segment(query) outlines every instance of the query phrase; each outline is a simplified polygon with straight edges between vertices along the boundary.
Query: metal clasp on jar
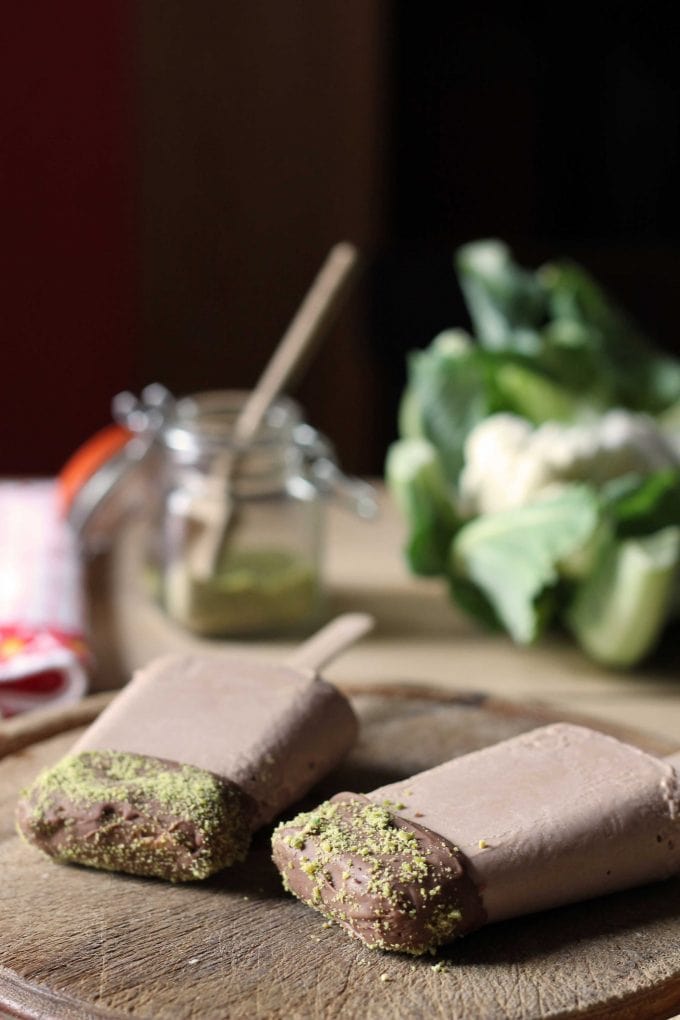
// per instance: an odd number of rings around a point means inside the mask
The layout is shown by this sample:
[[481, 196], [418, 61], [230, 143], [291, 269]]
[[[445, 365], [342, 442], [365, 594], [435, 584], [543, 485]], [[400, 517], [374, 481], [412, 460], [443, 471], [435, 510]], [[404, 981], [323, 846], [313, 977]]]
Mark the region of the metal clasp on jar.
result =
[[329, 439], [313, 427], [302, 422], [293, 429], [293, 442], [302, 454], [311, 479], [321, 493], [330, 495], [337, 499], [360, 517], [367, 520], [375, 518], [378, 512], [378, 503], [375, 491], [371, 485], [358, 478], [346, 475], [339, 467], [334, 448]]

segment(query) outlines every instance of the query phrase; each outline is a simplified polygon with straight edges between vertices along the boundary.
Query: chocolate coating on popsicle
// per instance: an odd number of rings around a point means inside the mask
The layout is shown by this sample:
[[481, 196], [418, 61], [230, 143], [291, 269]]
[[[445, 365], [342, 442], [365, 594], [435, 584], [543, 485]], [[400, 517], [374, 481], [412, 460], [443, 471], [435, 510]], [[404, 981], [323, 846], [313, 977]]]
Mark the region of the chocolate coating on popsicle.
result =
[[47, 854], [64, 863], [77, 863], [99, 868], [180, 881], [203, 879], [224, 867], [244, 858], [248, 848], [255, 805], [238, 787], [203, 769], [143, 755], [110, 751], [82, 752], [63, 758], [57, 765], [44, 771], [23, 795], [16, 812], [19, 834]]
[[404, 820], [389, 807], [378, 805], [357, 794], [344, 793], [276, 828], [272, 839], [273, 857], [288, 890], [373, 948], [387, 949], [419, 955], [484, 923], [484, 912], [476, 887], [467, 874], [463, 856], [453, 844], [425, 827]]
[[[480, 924], [503, 920], [655, 881], [680, 873], [680, 776], [671, 761], [661, 761], [632, 746], [588, 728], [561, 723], [539, 728], [368, 793], [362, 819], [349, 818], [344, 825], [349, 835], [384, 805], [391, 805], [398, 815], [387, 812], [391, 828], [417, 827], [440, 847], [453, 846], [464, 867], [465, 884], [451, 894], [453, 903], [460, 895], [461, 925], [446, 930], [428, 916], [429, 895], [406, 906], [400, 885], [401, 845], [390, 839], [379, 845], [377, 872], [388, 874], [388, 892], [396, 888], [396, 919], [379, 899], [380, 890], [369, 875], [354, 902], [346, 903], [352, 869], [337, 879], [334, 857], [345, 853], [352, 862], [355, 849], [350, 842], [328, 840], [312, 812], [277, 830], [274, 837], [274, 858], [288, 888], [307, 903], [339, 921], [369, 945], [415, 952], [438, 945]], [[480, 902], [478, 911], [465, 907], [464, 890], [476, 889]], [[311, 867], [311, 878], [321, 872], [322, 880], [315, 886], [303, 877]], [[391, 929], [387, 939], [380, 934], [380, 920], [387, 920]], [[410, 936], [400, 935], [401, 923], [411, 923]], [[298, 854], [290, 868], [292, 849]]]
[[317, 780], [339, 762], [357, 733], [357, 720], [346, 698], [311, 670], [226, 657], [189, 654], [164, 656], [138, 672], [76, 743], [70, 756], [42, 775], [22, 797], [18, 810], [18, 826], [26, 840], [59, 861], [180, 881], [202, 878], [244, 857], [252, 834], [301, 797]]

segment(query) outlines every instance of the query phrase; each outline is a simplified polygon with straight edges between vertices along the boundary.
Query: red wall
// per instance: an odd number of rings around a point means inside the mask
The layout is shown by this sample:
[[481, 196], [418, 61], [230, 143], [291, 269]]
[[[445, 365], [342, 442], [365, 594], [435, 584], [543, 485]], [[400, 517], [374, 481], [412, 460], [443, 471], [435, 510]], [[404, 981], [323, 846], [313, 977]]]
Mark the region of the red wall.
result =
[[132, 0], [45, 0], [4, 6], [0, 46], [0, 133], [0, 351], [0, 474], [53, 473], [81, 441], [108, 420], [110, 396], [119, 389], [138, 383], [135, 374], [136, 287], [134, 41]]

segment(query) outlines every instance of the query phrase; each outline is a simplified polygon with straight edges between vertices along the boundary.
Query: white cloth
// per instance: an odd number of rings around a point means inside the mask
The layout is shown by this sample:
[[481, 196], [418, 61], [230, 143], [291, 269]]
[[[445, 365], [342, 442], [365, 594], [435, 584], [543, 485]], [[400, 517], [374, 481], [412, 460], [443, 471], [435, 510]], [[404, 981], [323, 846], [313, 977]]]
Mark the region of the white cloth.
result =
[[0, 716], [7, 716], [52, 703], [78, 700], [86, 691], [88, 655], [84, 632], [84, 614], [81, 563], [75, 538], [59, 510], [56, 482], [51, 479], [0, 483]]

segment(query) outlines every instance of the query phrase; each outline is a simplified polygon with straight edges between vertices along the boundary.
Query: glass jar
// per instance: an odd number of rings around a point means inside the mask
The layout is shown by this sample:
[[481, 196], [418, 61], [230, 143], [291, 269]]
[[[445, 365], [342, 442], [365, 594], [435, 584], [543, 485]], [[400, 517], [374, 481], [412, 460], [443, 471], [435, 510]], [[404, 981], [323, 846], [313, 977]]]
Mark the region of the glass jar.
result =
[[372, 517], [377, 509], [371, 487], [341, 474], [328, 440], [302, 421], [299, 404], [282, 397], [273, 404], [254, 440], [244, 447], [235, 442], [234, 426], [248, 394], [230, 391], [213, 391], [184, 398], [167, 407], [155, 439], [161, 496], [151, 530], [153, 565], [161, 604], [172, 619], [198, 635], [217, 637], [266, 636], [306, 631], [321, 614], [325, 494], [341, 496], [361, 516]]

